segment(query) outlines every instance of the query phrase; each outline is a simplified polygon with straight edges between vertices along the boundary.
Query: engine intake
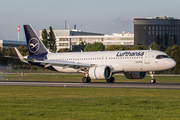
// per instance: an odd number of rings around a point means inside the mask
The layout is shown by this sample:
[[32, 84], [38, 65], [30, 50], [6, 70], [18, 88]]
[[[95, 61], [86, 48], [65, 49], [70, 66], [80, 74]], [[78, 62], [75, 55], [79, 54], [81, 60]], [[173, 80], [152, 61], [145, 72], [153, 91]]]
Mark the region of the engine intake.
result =
[[108, 66], [94, 66], [96, 67], [91, 67], [89, 70], [89, 77], [92, 79], [108, 79], [112, 76], [112, 72], [110, 67]]
[[131, 79], [141, 79], [145, 78], [147, 73], [145, 72], [124, 72], [124, 76], [125, 74], [126, 78]]

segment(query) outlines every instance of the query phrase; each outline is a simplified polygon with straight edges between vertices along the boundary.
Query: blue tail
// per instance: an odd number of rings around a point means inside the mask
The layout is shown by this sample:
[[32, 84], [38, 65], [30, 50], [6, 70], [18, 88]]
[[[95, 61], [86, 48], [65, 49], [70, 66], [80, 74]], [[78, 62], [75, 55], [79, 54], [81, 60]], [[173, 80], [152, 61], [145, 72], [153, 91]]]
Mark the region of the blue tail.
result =
[[29, 53], [29, 55], [46, 55], [48, 52], [46, 48], [42, 42], [41, 39], [40, 41], [37, 35], [31, 26], [32, 25], [24, 25], [24, 29], [26, 38], [27, 46]]

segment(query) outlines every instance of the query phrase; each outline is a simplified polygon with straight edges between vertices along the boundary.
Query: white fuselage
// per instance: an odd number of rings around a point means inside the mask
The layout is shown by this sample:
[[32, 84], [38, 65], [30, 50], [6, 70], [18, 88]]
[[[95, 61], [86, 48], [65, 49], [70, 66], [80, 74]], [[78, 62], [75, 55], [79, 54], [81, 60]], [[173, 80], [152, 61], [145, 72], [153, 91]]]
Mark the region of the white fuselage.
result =
[[[164, 52], [152, 50], [131, 50], [127, 51], [113, 51], [93, 52], [79, 52], [59, 53], [48, 53], [47, 55], [47, 59], [49, 60], [66, 61], [70, 61], [78, 63], [78, 62], [81, 63], [92, 64], [97, 66], [106, 65], [111, 67], [112, 68], [112, 72], [116, 73], [119, 72], [137, 72], [156, 71], [160, 71], [172, 68], [176, 65], [176, 63], [173, 59], [169, 58], [165, 58], [159, 59], [155, 58], [159, 55], [163, 55], [168, 56]], [[64, 68], [61, 66], [53, 66], [57, 71], [66, 72], [76, 72], [77, 70], [78, 69], [70, 68]]]

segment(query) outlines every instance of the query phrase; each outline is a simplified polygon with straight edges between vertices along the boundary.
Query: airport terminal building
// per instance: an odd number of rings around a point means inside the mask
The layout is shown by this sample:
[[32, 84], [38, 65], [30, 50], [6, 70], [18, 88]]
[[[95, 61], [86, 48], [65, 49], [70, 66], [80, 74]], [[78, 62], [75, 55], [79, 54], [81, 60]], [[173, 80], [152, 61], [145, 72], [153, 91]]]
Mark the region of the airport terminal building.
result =
[[154, 18], [134, 18], [134, 45], [145, 45], [146, 47], [150, 45], [152, 42], [156, 42], [159, 46], [161, 50], [163, 50], [167, 48], [168, 46], [172, 46], [175, 44], [180, 45], [180, 19], [176, 19], [173, 17], [156, 17]]
[[[74, 51], [80, 51], [77, 48], [77, 46], [82, 47], [86, 47], [81, 45], [82, 42], [86, 44], [85, 45], [94, 43], [95, 42], [102, 42], [106, 47], [110, 45], [122, 45], [133, 46], [134, 44], [134, 34], [126, 33], [123, 32], [122, 34], [116, 33], [111, 34], [113, 35], [105, 35], [101, 33], [95, 33], [79, 31], [75, 29], [71, 30], [53, 30], [56, 38], [57, 50], [64, 48], [66, 48], [70, 49]], [[42, 39], [42, 31], [40, 31], [39, 37]], [[80, 49], [83, 50], [83, 48]], [[49, 32], [48, 30], [47, 32]], [[75, 48], [77, 49], [74, 49]]]

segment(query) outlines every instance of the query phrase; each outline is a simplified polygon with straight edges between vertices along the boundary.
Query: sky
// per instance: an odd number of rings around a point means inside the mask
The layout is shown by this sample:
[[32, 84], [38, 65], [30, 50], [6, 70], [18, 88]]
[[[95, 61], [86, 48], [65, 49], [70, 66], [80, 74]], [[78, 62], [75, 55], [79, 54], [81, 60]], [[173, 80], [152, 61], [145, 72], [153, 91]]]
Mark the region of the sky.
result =
[[54, 30], [64, 29], [65, 19], [67, 20], [67, 25], [69, 25], [69, 29], [73, 29], [75, 23], [78, 29], [86, 32], [93, 32], [106, 34], [110, 35], [113, 33], [122, 33], [123, 31], [127, 32], [134, 33], [134, 24], [133, 22], [134, 18], [141, 18], [150, 17], [163, 16], [172, 17], [180, 19], [180, 6], [179, 8], [180, 1], [176, 0], [87, 0], [28, 0], [0, 0], [0, 40], [17, 40], [18, 36], [18, 24], [20, 27], [20, 40], [25, 40], [24, 32], [23, 27], [24, 24], [30, 24], [34, 29], [39, 36], [39, 30], [47, 29], [48, 30], [51, 25]]

